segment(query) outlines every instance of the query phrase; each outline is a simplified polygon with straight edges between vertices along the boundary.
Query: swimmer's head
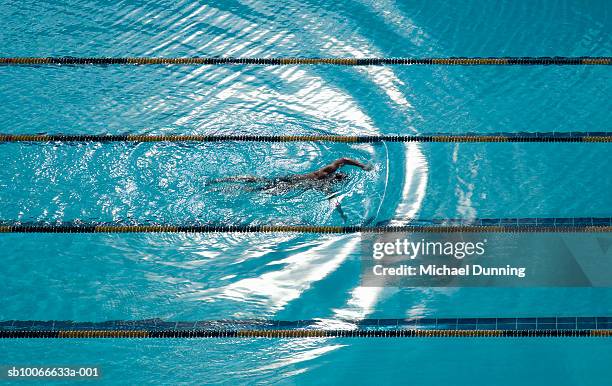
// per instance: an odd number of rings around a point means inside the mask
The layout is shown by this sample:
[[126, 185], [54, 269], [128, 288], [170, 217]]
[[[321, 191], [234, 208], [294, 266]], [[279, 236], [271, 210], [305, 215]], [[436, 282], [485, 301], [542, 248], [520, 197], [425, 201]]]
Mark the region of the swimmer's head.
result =
[[338, 172], [333, 174], [333, 179], [335, 182], [339, 182], [348, 180], [349, 176], [347, 174], [340, 172]]

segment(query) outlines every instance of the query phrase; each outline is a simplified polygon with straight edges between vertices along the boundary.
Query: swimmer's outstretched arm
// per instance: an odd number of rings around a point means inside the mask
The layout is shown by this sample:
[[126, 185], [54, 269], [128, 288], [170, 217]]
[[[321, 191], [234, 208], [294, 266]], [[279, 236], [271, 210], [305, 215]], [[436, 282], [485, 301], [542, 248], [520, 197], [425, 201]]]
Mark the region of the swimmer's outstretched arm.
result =
[[337, 160], [332, 163], [332, 165], [339, 165], [338, 168], [343, 166], [346, 165], [356, 166], [364, 170], [371, 169], [371, 166], [367, 165], [364, 164], [356, 160], [349, 158], [344, 157], [344, 158], [337, 159]]
[[370, 165], [366, 165], [356, 160], [349, 158], [344, 157], [336, 160], [330, 164], [320, 169], [305, 176], [308, 176], [312, 178], [323, 178], [335, 172], [340, 168], [345, 165], [355, 166], [360, 168], [364, 170], [371, 170], [372, 168]]

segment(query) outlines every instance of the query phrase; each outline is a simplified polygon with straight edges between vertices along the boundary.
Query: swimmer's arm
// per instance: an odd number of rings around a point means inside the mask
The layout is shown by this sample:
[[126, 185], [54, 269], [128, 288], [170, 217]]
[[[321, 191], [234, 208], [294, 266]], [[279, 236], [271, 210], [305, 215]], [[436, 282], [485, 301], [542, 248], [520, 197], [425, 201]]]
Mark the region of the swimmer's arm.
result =
[[348, 221], [348, 217], [343, 210], [340, 203], [340, 200], [335, 200], [335, 199], [337, 195], [333, 195], [328, 197], [330, 204], [334, 206], [334, 210], [337, 211], [345, 223]]
[[364, 170], [369, 170], [373, 169], [371, 165], [366, 165], [356, 160], [349, 158], [343, 157], [345, 158], [340, 158], [336, 160], [330, 164], [317, 171], [313, 173], [316, 177], [324, 177], [331, 174], [335, 172], [340, 168], [345, 165], [355, 166], [360, 168]]
[[345, 223], [348, 221], [348, 217], [347, 216], [342, 209], [342, 208], [339, 201], [335, 207], [336, 210], [342, 218]]
[[364, 170], [368, 170], [372, 168], [370, 167], [372, 166], [366, 165], [356, 160], [349, 158], [344, 157], [337, 160], [331, 165], [338, 164], [338, 166], [336, 170], [341, 167], [345, 165], [355, 166], [360, 168]]

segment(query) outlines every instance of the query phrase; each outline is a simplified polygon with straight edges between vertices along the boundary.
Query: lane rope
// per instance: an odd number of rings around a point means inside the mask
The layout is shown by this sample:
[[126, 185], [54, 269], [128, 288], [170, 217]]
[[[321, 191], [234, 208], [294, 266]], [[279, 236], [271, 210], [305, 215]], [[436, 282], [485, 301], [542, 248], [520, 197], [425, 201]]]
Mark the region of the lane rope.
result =
[[366, 66], [383, 65], [461, 65], [465, 66], [482, 65], [607, 65], [612, 64], [612, 57], [566, 57], [556, 56], [554, 57], [471, 57], [407, 58], [316, 58], [294, 57], [259, 58], [209, 57], [182, 57], [176, 58], [154, 57], [4, 57], [0, 58], [0, 65], [10, 65], [14, 66], [25, 65], [229, 65], [312, 65]]
[[592, 143], [612, 143], [612, 131], [598, 132], [523, 132], [513, 133], [505, 132], [481, 134], [473, 133], [456, 134], [444, 133], [417, 135], [383, 135], [371, 136], [361, 135], [353, 136], [331, 135], [182, 135], [113, 134], [88, 135], [84, 134], [0, 134], [0, 143], [10, 143], [31, 142], [35, 143], [60, 142], [96, 142], [100, 143], [133, 142], [223, 142], [231, 141], [240, 142], [321, 142], [354, 143], [403, 142], [461, 143], [480, 142], [506, 142], [511, 143], [524, 142], [579, 143], [587, 142]]
[[239, 320], [167, 321], [160, 319], [107, 321], [103, 322], [42, 321], [9, 320], [0, 322], [0, 338], [16, 339], [21, 338], [213, 338], [316, 338], [329, 337], [352, 338], [401, 338], [462, 337], [612, 337], [612, 317], [533, 317], [507, 318], [428, 318], [406, 319], [366, 319], [355, 321], [336, 321], [336, 327], [322, 327], [323, 321], [314, 319], [293, 321], [271, 320]]
[[69, 222], [57, 223], [35, 222], [23, 222], [12, 220], [0, 220], [0, 233], [72, 233], [76, 234], [93, 233], [305, 233], [328, 234], [371, 233], [387, 233], [391, 232], [414, 233], [535, 233], [601, 233], [612, 232], [612, 219], [608, 217], [601, 218], [587, 217], [581, 218], [487, 218], [470, 220], [448, 219], [414, 220], [410, 225], [394, 226], [328, 226], [306, 225], [235, 225], [213, 224], [137, 224]]
[[402, 330], [391, 329], [387, 330], [251, 330], [157, 330], [153, 331], [141, 330], [68, 330], [0, 331], [0, 339], [37, 338], [81, 338], [218, 338], [433, 338], [468, 337], [481, 338], [490, 337], [503, 338], [536, 337], [612, 337], [612, 331], [608, 330], [515, 330], [422, 330], [406, 329]]

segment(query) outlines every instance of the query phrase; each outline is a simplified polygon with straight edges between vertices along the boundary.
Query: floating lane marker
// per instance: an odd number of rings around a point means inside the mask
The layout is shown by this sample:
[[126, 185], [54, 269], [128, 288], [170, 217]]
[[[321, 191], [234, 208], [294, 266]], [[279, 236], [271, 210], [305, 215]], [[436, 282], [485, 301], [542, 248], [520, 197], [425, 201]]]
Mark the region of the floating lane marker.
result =
[[612, 337], [612, 317], [534, 317], [506, 318], [431, 318], [409, 319], [368, 319], [353, 321], [343, 321], [344, 328], [321, 328], [318, 320], [283, 321], [277, 320], [225, 320], [181, 321], [173, 322], [156, 319], [125, 321], [87, 322], [57, 321], [28, 321], [16, 320], [0, 321], [0, 338], [10, 339], [29, 338], [79, 339], [90, 338], [463, 338], [577, 337]]
[[213, 224], [134, 224], [69, 222], [59, 223], [31, 222], [22, 222], [11, 220], [0, 220], [0, 233], [184, 233], [306, 233], [329, 234], [368, 233], [399, 232], [437, 233], [457, 232], [478, 233], [486, 232], [499, 233], [557, 232], [562, 233], [599, 233], [612, 232], [612, 219], [608, 217], [586, 217], [582, 218], [487, 218], [470, 220], [454, 219], [415, 219], [411, 224], [402, 226], [328, 226], [306, 225], [235, 225]]
[[124, 134], [92, 135], [70, 134], [0, 134], [0, 143], [14, 143], [27, 142], [38, 143], [89, 142], [106, 143], [129, 142], [271, 142], [321, 142], [354, 143], [401, 142], [463, 143], [492, 142], [502, 142], [515, 143], [530, 142], [553, 143], [572, 143], [595, 142], [608, 143], [612, 142], [612, 131], [602, 132], [540, 132], [500, 133], [478, 134], [474, 133], [458, 134], [443, 133], [418, 135], [345, 136], [337, 135], [198, 135], [168, 135]]
[[155, 57], [4, 57], [0, 58], [0, 65], [10, 65], [14, 66], [25, 65], [193, 65], [265, 65], [269, 66], [290, 65], [321, 65], [354, 66], [401, 65], [486, 66], [539, 65], [612, 65], [612, 57], [557, 57], [481, 57], [411, 58], [316, 58], [294, 57], [258, 58], [210, 57], [181, 57], [177, 58]]

